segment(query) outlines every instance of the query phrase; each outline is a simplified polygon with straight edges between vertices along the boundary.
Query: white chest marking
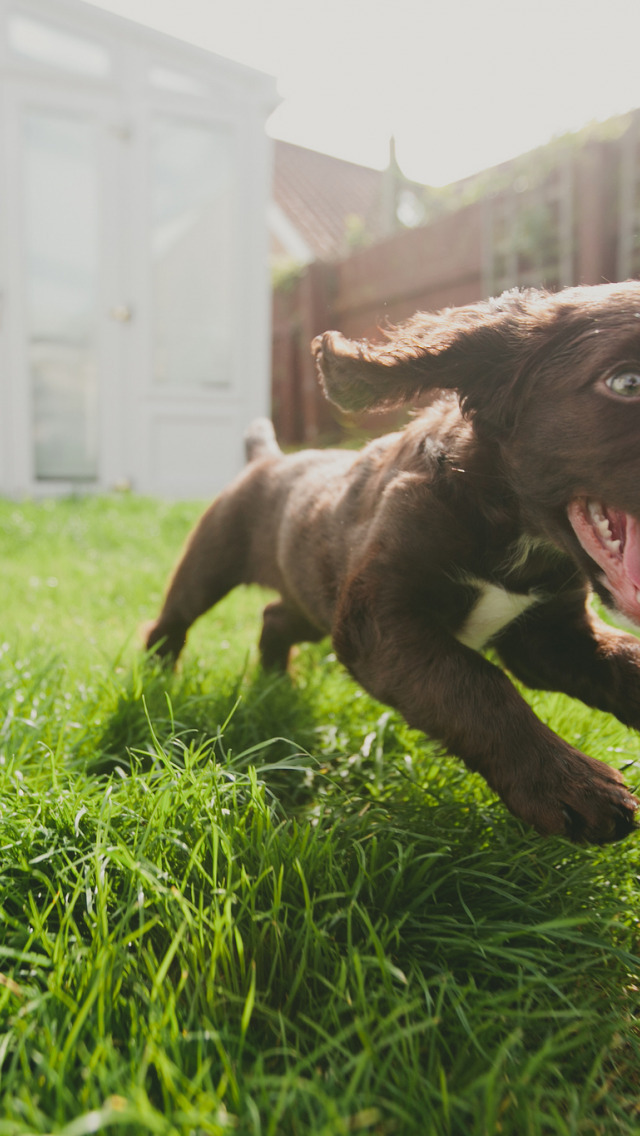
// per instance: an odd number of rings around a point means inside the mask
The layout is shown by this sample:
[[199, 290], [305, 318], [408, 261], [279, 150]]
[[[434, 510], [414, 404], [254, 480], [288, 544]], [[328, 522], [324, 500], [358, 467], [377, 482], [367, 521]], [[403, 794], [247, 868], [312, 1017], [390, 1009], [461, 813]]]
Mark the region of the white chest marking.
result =
[[462, 627], [456, 634], [458, 641], [471, 649], [479, 650], [504, 627], [515, 619], [540, 599], [535, 593], [522, 594], [512, 593], [501, 587], [482, 581], [474, 581], [480, 589], [480, 595]]

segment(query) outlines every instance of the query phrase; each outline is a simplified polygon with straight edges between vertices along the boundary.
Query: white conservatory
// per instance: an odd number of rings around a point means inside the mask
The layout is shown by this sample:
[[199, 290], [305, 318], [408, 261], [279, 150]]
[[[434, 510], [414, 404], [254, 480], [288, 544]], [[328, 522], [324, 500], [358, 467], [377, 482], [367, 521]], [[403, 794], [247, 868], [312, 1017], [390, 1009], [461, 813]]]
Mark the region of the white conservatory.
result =
[[207, 496], [219, 489], [242, 464], [242, 433], [249, 419], [269, 411], [270, 349], [267, 208], [270, 184], [270, 146], [263, 126], [277, 99], [272, 78], [75, 0], [0, 0], [0, 493], [42, 494], [131, 486], [135, 491], [172, 497]]

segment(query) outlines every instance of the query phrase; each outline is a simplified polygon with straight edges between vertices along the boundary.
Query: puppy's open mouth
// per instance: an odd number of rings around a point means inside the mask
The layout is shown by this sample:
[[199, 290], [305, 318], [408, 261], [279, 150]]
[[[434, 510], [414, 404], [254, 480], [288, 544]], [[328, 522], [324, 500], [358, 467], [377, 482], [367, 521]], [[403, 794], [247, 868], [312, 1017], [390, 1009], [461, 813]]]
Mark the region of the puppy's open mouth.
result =
[[610, 592], [618, 610], [636, 623], [640, 623], [640, 522], [630, 514], [614, 509], [595, 499], [581, 497], [573, 500], [568, 507], [568, 517], [581, 546], [604, 573], [603, 581]]

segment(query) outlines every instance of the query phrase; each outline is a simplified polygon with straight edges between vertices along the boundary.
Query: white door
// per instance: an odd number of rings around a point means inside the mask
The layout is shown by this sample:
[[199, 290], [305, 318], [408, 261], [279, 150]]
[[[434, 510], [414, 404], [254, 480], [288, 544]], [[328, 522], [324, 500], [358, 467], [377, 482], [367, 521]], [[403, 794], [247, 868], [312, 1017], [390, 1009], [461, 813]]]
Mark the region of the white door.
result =
[[130, 483], [137, 490], [174, 496], [198, 496], [220, 489], [242, 462], [242, 432], [250, 417], [267, 411], [268, 399], [269, 319], [265, 209], [268, 191], [268, 147], [263, 123], [276, 98], [273, 82], [235, 64], [123, 20], [79, 0], [0, 0], [0, 491], [46, 493]]
[[120, 154], [123, 132], [115, 99], [74, 92], [66, 96], [56, 88], [43, 85], [14, 89], [10, 110], [10, 150], [13, 155], [10, 250], [13, 260], [13, 278], [22, 281], [15, 297], [10, 375], [10, 411], [18, 483], [44, 491], [48, 483], [53, 488], [110, 484], [121, 465], [114, 419], [118, 411], [123, 359], [120, 322], [129, 314], [122, 294], [123, 257], [119, 246]]
[[239, 397], [237, 313], [240, 309], [238, 278], [238, 233], [236, 136], [231, 126], [155, 97], [148, 107], [144, 133], [149, 141], [138, 181], [144, 192], [138, 206], [141, 222], [138, 249], [142, 264], [139, 317], [133, 330], [144, 362], [139, 371], [146, 389], [141, 388], [139, 437], [147, 443], [138, 450], [139, 463], [132, 480], [144, 491], [187, 496], [217, 489], [239, 468], [241, 432], [237, 407]]

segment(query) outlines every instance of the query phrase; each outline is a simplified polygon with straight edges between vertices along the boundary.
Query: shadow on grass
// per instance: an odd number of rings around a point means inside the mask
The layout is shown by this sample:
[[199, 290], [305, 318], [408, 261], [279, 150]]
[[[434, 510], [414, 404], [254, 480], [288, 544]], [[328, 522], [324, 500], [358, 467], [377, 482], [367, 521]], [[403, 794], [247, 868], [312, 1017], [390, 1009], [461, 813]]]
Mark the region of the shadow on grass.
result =
[[[245, 773], [251, 766], [282, 808], [279, 815], [310, 823], [314, 828], [331, 829], [357, 876], [359, 849], [366, 847], [367, 891], [371, 903], [382, 912], [397, 902], [408, 912], [425, 897], [414, 879], [403, 885], [403, 873], [417, 845], [423, 861], [438, 861], [438, 893], [447, 907], [471, 923], [506, 906], [504, 915], [525, 904], [532, 913], [537, 895], [544, 899], [536, 914], [548, 913], [551, 896], [565, 896], [567, 878], [572, 877], [569, 906], [573, 915], [592, 909], [599, 875], [615, 876], [616, 848], [580, 848], [560, 838], [544, 840], [513, 818], [481, 779], [356, 687], [323, 647], [309, 647], [300, 658], [294, 677], [266, 675], [260, 668], [245, 666], [240, 673], [218, 669], [215, 675], [190, 661], [175, 675], [148, 660], [133, 670], [121, 688], [95, 742], [87, 772], [100, 776], [137, 767], [150, 770], [161, 752], [172, 764], [183, 765], [186, 753], [197, 754], [198, 761]], [[382, 888], [369, 886], [376, 873], [370, 861], [370, 848], [389, 848], [386, 870], [394, 876]], [[632, 838], [625, 843], [627, 871], [633, 871], [640, 857]]]
[[159, 749], [180, 766], [187, 752], [199, 752], [200, 757], [239, 771], [255, 765], [273, 793], [289, 806], [309, 799], [309, 788], [319, 727], [314, 707], [288, 676], [265, 674], [260, 668], [245, 668], [240, 674], [220, 671], [213, 676], [192, 663], [176, 674], [171, 674], [152, 661], [146, 661], [140, 669], [133, 671], [117, 695], [115, 703], [97, 738], [87, 771], [95, 775], [111, 774], [118, 769], [128, 772], [133, 761], [143, 769], [150, 768], [157, 759]]

